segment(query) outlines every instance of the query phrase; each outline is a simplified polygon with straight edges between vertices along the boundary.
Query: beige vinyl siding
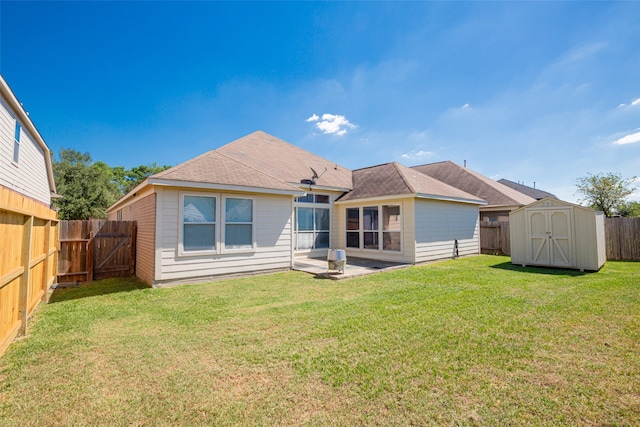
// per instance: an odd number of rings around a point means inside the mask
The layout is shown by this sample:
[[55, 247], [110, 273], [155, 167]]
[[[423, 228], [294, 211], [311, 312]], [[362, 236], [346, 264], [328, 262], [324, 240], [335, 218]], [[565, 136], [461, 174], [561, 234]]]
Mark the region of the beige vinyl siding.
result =
[[43, 151], [33, 139], [22, 123], [20, 123], [21, 127], [19, 158], [18, 164], [13, 163], [15, 127], [16, 117], [4, 99], [0, 99], [0, 184], [19, 193], [44, 203], [48, 206], [51, 202], [49, 182], [47, 172], [47, 168]]
[[[414, 229], [413, 222], [413, 199], [395, 199], [388, 201], [381, 201], [359, 202], [339, 204], [334, 206], [335, 217], [337, 217], [338, 222], [334, 231], [336, 236], [337, 248], [346, 250], [347, 258], [352, 257], [371, 259], [395, 262], [414, 263], [414, 246], [412, 238]], [[372, 206], [381, 206], [383, 205], [399, 205], [401, 218], [401, 252], [391, 251], [364, 249], [346, 248], [346, 208], [358, 208]]]
[[424, 262], [454, 257], [455, 240], [458, 240], [458, 256], [465, 256], [479, 254], [480, 250], [479, 237], [479, 211], [477, 206], [460, 203], [416, 199], [415, 208], [416, 235], [415, 239], [416, 255], [416, 262]]
[[122, 208], [122, 221], [136, 221], [137, 225], [136, 244], [136, 275], [145, 282], [151, 285], [153, 282], [155, 255], [155, 228], [156, 206], [156, 194], [150, 194]]
[[[292, 196], [191, 191], [187, 189], [164, 188], [160, 197], [158, 221], [161, 221], [158, 269], [154, 283], [189, 281], [195, 279], [242, 273], [256, 272], [277, 269], [290, 269], [292, 262], [292, 219], [291, 212]], [[255, 250], [244, 252], [235, 252], [188, 256], [179, 256], [178, 251], [179, 228], [181, 224], [179, 216], [180, 190], [199, 195], [223, 195], [244, 198], [249, 197], [254, 200], [254, 239], [256, 243]], [[221, 198], [218, 198], [217, 208], [222, 209]]]

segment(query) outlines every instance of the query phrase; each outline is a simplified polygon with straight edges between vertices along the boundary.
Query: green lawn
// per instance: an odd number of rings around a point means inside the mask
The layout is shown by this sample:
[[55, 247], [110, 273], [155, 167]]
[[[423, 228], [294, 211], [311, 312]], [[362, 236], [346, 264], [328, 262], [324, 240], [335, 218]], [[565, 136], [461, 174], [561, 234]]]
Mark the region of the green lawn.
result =
[[638, 425], [640, 421], [640, 263], [608, 262], [600, 272], [588, 274], [559, 270], [514, 267], [506, 257], [478, 256], [341, 281], [322, 280], [303, 273], [292, 272], [164, 289], [148, 289], [133, 280], [109, 280], [82, 287], [56, 291], [50, 304], [40, 308], [30, 324], [30, 336], [13, 344], [0, 361], [0, 425], [7, 425], [527, 425]]

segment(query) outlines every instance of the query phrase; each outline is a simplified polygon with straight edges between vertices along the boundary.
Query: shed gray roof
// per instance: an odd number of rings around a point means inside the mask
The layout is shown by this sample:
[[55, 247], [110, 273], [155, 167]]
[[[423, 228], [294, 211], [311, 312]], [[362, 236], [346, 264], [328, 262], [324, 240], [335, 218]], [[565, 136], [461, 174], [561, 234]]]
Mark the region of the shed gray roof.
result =
[[535, 199], [540, 200], [544, 198], [549, 197], [556, 199], [558, 198], [551, 193], [521, 184], [505, 179], [501, 179], [496, 181], [504, 185], [522, 193]]
[[342, 197], [339, 201], [348, 201], [371, 198], [410, 195], [421, 197], [431, 197], [439, 199], [444, 199], [464, 201], [483, 205], [484, 201], [472, 195], [405, 166], [393, 162], [353, 171], [353, 190]]
[[322, 177], [316, 180], [316, 185], [324, 187], [333, 187], [339, 189], [351, 189], [353, 185], [351, 170], [273, 136], [262, 131], [257, 131], [231, 142], [217, 149], [217, 151], [225, 155], [283, 181], [291, 183], [298, 184], [304, 179], [310, 179], [312, 176], [311, 167]]
[[484, 200], [488, 203], [486, 207], [501, 206], [520, 206], [527, 205], [535, 201], [535, 199], [497, 182], [483, 175], [450, 161], [422, 165], [411, 167], [416, 170], [464, 191], [472, 194]]

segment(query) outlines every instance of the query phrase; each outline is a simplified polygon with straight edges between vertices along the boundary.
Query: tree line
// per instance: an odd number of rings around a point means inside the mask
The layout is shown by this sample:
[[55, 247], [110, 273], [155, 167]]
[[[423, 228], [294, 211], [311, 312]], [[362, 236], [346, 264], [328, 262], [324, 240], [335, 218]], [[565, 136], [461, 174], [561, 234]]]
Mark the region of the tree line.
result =
[[133, 167], [129, 169], [120, 166], [112, 167], [101, 161], [94, 162], [88, 152], [83, 153], [72, 149], [61, 149], [57, 157], [52, 155], [52, 163], [57, 192], [61, 197], [53, 201], [54, 206], [59, 209], [58, 214], [59, 218], [65, 220], [103, 219], [107, 216], [106, 209], [151, 175], [161, 172], [171, 167], [167, 165], [160, 166], [155, 163]]

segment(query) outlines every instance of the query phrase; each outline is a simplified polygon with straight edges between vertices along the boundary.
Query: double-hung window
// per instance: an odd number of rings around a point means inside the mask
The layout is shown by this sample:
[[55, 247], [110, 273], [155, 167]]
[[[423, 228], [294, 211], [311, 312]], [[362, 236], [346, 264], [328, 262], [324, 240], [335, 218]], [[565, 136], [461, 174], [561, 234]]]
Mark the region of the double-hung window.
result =
[[16, 164], [20, 163], [19, 162], [20, 142], [21, 130], [21, 126], [18, 122], [17, 119], [15, 123], [14, 141], [13, 162]]
[[225, 249], [235, 250], [240, 249], [250, 249], [254, 247], [253, 238], [253, 199], [225, 197], [225, 202]]
[[181, 194], [180, 224], [181, 230], [180, 235], [179, 254], [183, 256], [209, 254], [220, 254], [228, 252], [244, 252], [255, 249], [254, 234], [254, 202], [253, 198], [232, 197], [222, 196], [218, 194]]
[[216, 213], [217, 198], [214, 196], [183, 195], [182, 218], [182, 250], [184, 253], [195, 252], [210, 252], [217, 250], [216, 239]]

